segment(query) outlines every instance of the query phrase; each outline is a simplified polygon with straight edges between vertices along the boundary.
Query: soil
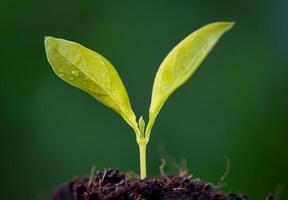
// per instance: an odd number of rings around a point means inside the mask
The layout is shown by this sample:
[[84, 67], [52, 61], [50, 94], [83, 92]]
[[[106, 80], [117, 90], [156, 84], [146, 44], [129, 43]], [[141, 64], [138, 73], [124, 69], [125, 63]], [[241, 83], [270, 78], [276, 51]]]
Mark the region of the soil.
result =
[[[108, 170], [97, 172], [96, 175], [89, 178], [78, 178], [58, 188], [53, 195], [53, 200], [248, 200], [247, 196], [233, 193], [228, 193], [220, 192], [216, 187], [211, 184], [206, 184], [197, 179], [193, 179], [189, 177], [171, 176], [161, 176], [160, 178], [154, 179], [147, 178], [143, 180], [139, 180], [139, 178], [132, 178], [116, 169], [108, 169]], [[266, 199], [273, 200], [272, 195]]]

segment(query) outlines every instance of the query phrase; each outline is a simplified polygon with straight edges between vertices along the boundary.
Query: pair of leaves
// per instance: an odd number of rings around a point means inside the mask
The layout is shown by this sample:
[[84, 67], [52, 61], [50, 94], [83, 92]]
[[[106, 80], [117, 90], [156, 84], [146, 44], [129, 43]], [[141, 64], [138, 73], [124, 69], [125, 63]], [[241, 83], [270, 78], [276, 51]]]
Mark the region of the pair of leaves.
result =
[[80, 44], [66, 40], [49, 37], [45, 37], [45, 47], [48, 60], [54, 71], [60, 78], [74, 86], [83, 90], [91, 95], [105, 105], [111, 108], [121, 115], [124, 119], [134, 130], [138, 138], [145, 138], [148, 142], [153, 125], [158, 114], [161, 108], [170, 95], [178, 88], [188, 80], [223, 34], [233, 26], [233, 23], [223, 22], [218, 22], [204, 26], [191, 34], [182, 41], [169, 53], [160, 66], [156, 75], [153, 87], [151, 103], [149, 110], [149, 121], [144, 135], [145, 123], [142, 117], [139, 119], [139, 123], [136, 122], [136, 118], [130, 104], [129, 98], [124, 85], [116, 70], [109, 61], [99, 54], [86, 48]]

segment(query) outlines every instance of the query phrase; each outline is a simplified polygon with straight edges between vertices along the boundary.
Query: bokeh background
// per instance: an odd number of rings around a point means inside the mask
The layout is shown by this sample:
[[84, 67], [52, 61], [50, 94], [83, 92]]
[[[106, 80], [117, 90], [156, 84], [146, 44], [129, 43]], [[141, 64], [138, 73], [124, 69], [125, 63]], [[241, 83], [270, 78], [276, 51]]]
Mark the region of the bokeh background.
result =
[[78, 89], [72, 87], [56, 77], [46, 59], [43, 44], [44, 35], [50, 35], [76, 41], [102, 54], [112, 62], [120, 74], [127, 88], [133, 108], [138, 117], [142, 115], [147, 119], [153, 81], [158, 66], [170, 50], [182, 39], [196, 29], [208, 23], [221, 20], [236, 21], [234, 28], [224, 36], [188, 83], [171, 96], [163, 108], [156, 122], [148, 148], [148, 172], [151, 177], [159, 175], [160, 157], [170, 157], [176, 163], [185, 158], [190, 173], [204, 181], [216, 183], [225, 170], [226, 162], [223, 156], [228, 155], [231, 161], [231, 168], [224, 190], [245, 193], [252, 199], [264, 199], [267, 194], [284, 186], [283, 200], [288, 198], [288, 126], [288, 55], [288, 0], [236, 0], [134, 1], [107, 1], [85, 0], [81, 1], [55, 0], [43, 1], [39, 0], [13, 1], [1, 1], [0, 22], [1, 26], [0, 49], [1, 62], [0, 125], [0, 146], [1, 200], [48, 200], [50, 192], [58, 185], [76, 176], [89, 174], [93, 164], [98, 169], [116, 167], [122, 170], [139, 172], [138, 151], [133, 132], [118, 115]]

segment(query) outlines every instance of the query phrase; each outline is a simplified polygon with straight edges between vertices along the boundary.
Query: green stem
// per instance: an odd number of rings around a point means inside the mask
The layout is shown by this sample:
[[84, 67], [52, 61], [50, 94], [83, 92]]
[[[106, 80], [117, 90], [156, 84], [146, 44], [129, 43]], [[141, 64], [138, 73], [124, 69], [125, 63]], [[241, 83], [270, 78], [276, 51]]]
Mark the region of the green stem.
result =
[[139, 147], [140, 159], [140, 176], [142, 180], [146, 178], [147, 174], [146, 173], [146, 149], [147, 141], [145, 139], [141, 138], [138, 142]]

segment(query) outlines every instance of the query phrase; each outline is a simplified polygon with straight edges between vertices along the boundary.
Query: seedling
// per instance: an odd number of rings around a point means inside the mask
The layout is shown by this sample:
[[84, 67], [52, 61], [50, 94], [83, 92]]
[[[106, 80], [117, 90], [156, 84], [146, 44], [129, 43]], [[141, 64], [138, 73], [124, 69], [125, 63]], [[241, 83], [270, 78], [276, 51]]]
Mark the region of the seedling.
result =
[[140, 154], [140, 169], [141, 179], [146, 178], [146, 146], [149, 140], [152, 127], [161, 108], [170, 95], [178, 88], [188, 80], [211, 50], [224, 33], [232, 28], [234, 23], [224, 22], [216, 22], [205, 26], [192, 33], [182, 41], [169, 53], [160, 66], [156, 75], [152, 91], [152, 96], [149, 111], [149, 121], [145, 128], [145, 122], [142, 116], [139, 118], [138, 122], [130, 104], [129, 98], [124, 85], [120, 77], [115, 69], [109, 61], [99, 54], [77, 43], [52, 37], [45, 37], [45, 47], [48, 60], [54, 71], [60, 78], [72, 85], [86, 92], [108, 107], [120, 114], [123, 118], [135, 132]]

